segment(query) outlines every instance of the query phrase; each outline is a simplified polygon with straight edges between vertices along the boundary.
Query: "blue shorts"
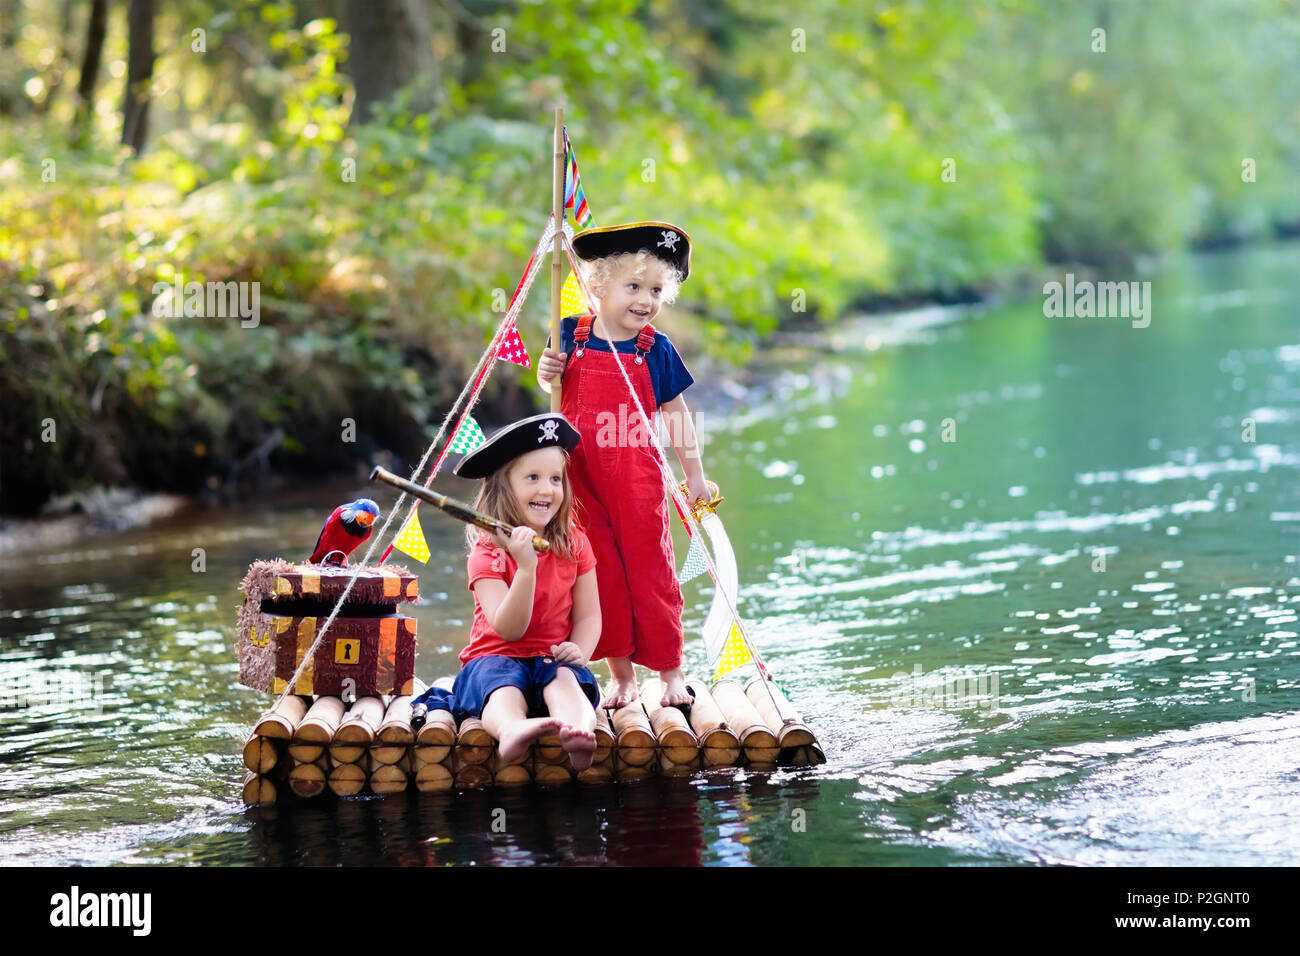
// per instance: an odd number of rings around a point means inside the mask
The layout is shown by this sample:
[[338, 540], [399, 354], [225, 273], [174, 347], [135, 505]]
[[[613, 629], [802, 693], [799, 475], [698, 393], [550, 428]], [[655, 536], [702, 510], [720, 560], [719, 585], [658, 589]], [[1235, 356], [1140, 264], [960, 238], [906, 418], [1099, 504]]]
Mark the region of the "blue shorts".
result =
[[570, 669], [578, 680], [579, 685], [595, 709], [601, 697], [596, 679], [588, 668], [560, 662], [551, 657], [514, 658], [496, 655], [488, 655], [472, 659], [465, 664], [457, 676], [451, 692], [433, 686], [415, 700], [431, 708], [449, 710], [458, 722], [468, 717], [480, 717], [490, 695], [501, 687], [516, 687], [524, 694], [530, 716], [546, 716], [548, 712], [542, 692], [556, 677], [561, 667]]

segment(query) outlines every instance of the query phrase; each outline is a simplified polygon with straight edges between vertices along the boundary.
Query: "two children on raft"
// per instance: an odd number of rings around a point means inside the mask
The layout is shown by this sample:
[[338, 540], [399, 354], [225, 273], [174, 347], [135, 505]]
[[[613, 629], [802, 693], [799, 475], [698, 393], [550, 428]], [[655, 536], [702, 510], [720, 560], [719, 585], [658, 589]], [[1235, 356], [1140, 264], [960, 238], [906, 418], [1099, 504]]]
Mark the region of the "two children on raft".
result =
[[[576, 771], [589, 767], [595, 747], [595, 710], [601, 696], [588, 662], [607, 658], [612, 676], [604, 706], [618, 708], [637, 699], [634, 663], [661, 672], [664, 706], [690, 703], [682, 669], [682, 598], [675, 572], [664, 478], [650, 425], [656, 410], [670, 417], [672, 442], [686, 475], [689, 501], [709, 497], [697, 442], [682, 393], [694, 381], [670, 339], [652, 325], [663, 304], [672, 302], [690, 269], [690, 237], [668, 222], [642, 222], [581, 232], [573, 239], [590, 289], [599, 300], [599, 313], [563, 320], [559, 352], [548, 346], [538, 364], [539, 384], [548, 392], [555, 377], [564, 375], [561, 414], [537, 415], [501, 429], [457, 466], [457, 475], [484, 479], [476, 509], [515, 527], [509, 538], [469, 526], [468, 586], [475, 596], [474, 624], [452, 692], [430, 689], [424, 702], [480, 719], [497, 741], [501, 759], [514, 760], [541, 736], [557, 733]], [[533, 536], [544, 538], [550, 549], [538, 555]]]

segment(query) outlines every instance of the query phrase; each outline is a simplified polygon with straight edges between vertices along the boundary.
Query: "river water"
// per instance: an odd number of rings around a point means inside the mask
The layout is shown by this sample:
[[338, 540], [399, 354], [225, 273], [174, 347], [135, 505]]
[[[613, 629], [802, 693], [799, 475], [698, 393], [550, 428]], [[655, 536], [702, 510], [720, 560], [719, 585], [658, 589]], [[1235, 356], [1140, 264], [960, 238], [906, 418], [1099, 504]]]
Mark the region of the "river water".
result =
[[[1293, 245], [1183, 258], [1153, 274], [1150, 327], [1119, 318], [1045, 318], [1042, 302], [846, 325], [822, 348], [787, 348], [762, 393], [702, 410], [706, 469], [728, 496], [722, 511], [741, 566], [742, 608], [766, 660], [826, 749], [827, 765], [760, 776], [732, 770], [688, 780], [558, 792], [335, 799], [259, 811], [239, 806], [240, 744], [267, 698], [239, 685], [233, 647], [237, 584], [252, 559], [306, 556], [329, 509], [362, 493], [392, 504], [358, 479], [186, 514], [150, 530], [90, 539], [81, 547], [0, 557], [0, 863], [407, 864], [593, 863], [816, 864], [1300, 864], [1300, 309], [1300, 249]], [[471, 614], [458, 526], [425, 518], [434, 557], [421, 571], [419, 676], [453, 674]], [[688, 634], [703, 621], [709, 590], [687, 584]], [[691, 671], [705, 673], [699, 639], [687, 637]], [[468, 486], [440, 479], [440, 488], [464, 496]]]

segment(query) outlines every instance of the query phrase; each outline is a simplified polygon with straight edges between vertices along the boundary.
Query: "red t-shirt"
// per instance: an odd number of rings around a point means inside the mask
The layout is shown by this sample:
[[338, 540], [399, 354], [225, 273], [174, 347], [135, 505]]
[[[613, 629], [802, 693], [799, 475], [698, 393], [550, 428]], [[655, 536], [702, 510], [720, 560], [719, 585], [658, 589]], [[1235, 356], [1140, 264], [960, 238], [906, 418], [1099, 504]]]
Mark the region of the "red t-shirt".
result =
[[[567, 640], [572, 630], [573, 590], [577, 577], [595, 568], [594, 554], [585, 533], [575, 528], [569, 537], [574, 560], [566, 560], [551, 552], [538, 555], [535, 583], [533, 613], [525, 633], [517, 641], [507, 642], [488, 624], [476, 593], [473, 625], [469, 645], [458, 655], [462, 664], [480, 656], [537, 657], [551, 655], [551, 646]], [[509, 588], [519, 567], [513, 557], [489, 538], [481, 537], [471, 548], [468, 560], [468, 585], [471, 591], [477, 581], [489, 578], [501, 579]]]

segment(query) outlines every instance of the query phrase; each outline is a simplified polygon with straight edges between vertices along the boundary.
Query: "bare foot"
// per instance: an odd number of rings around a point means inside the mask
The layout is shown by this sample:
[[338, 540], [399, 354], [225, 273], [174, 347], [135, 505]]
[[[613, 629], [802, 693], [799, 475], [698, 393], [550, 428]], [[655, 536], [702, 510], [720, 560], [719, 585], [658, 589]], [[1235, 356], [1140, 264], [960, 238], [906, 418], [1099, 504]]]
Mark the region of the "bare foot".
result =
[[512, 761], [522, 755], [536, 739], [547, 734], [559, 732], [562, 726], [560, 721], [554, 718], [533, 718], [511, 721], [503, 727], [498, 745], [498, 755], [504, 762]]
[[625, 678], [616, 677], [611, 680], [603, 695], [602, 706], [611, 710], [617, 710], [637, 700], [639, 695], [634, 676], [629, 676]]
[[677, 667], [659, 674], [664, 685], [664, 692], [661, 699], [661, 706], [673, 706], [690, 704], [692, 699], [686, 687], [684, 675], [681, 668]]
[[565, 724], [560, 729], [559, 734], [562, 745], [575, 771], [582, 771], [591, 766], [596, 744], [594, 733], [574, 726]]

